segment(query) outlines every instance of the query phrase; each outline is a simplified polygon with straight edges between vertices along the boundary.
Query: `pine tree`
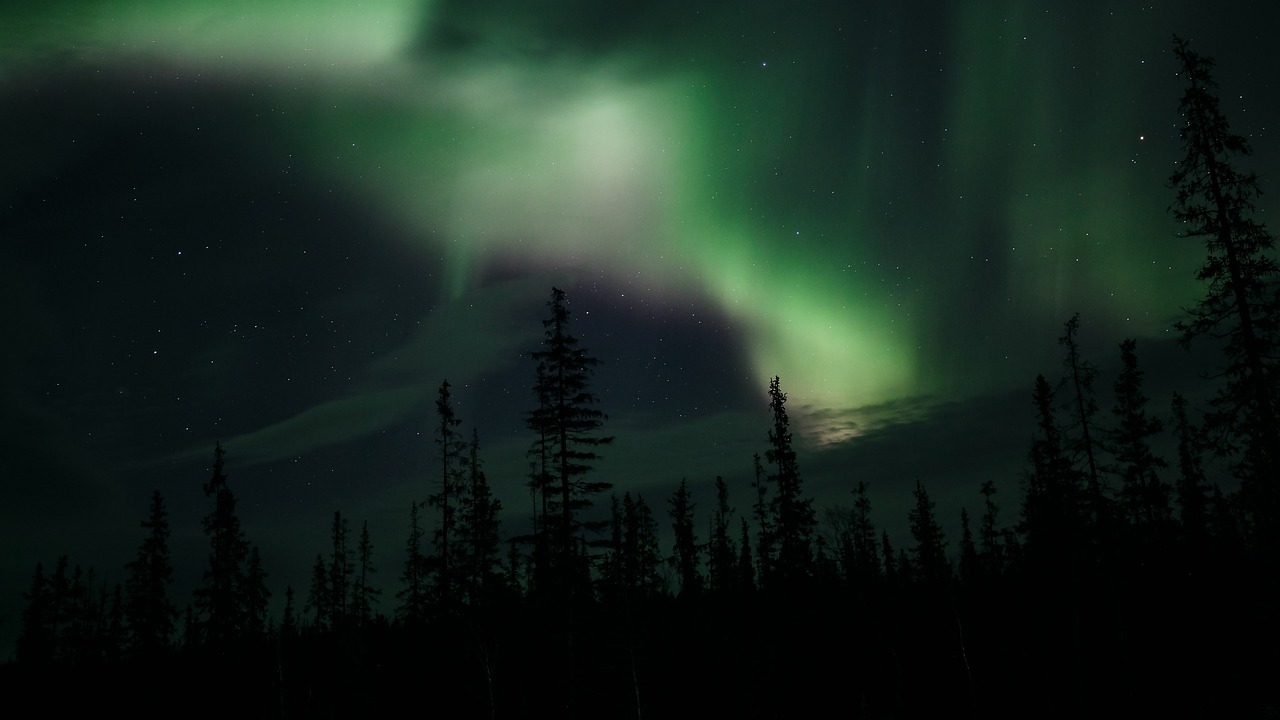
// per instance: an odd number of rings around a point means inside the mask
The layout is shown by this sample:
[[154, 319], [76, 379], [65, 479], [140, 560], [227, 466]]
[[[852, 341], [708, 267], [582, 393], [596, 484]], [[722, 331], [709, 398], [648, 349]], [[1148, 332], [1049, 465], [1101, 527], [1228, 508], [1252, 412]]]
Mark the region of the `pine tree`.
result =
[[923, 485], [917, 480], [915, 492], [915, 505], [908, 513], [911, 533], [916, 543], [912, 550], [913, 564], [921, 581], [932, 584], [939, 584], [951, 579], [951, 569], [945, 553], [946, 541], [942, 530], [936, 519], [934, 511], [935, 503], [930, 500]]
[[534, 559], [546, 564], [545, 571], [538, 569], [547, 584], [562, 594], [583, 592], [579, 580], [585, 576], [581, 546], [591, 541], [588, 535], [603, 530], [608, 523], [585, 519], [596, 495], [611, 488], [612, 483], [587, 480], [593, 463], [599, 459], [597, 449], [613, 442], [613, 437], [599, 434], [607, 416], [596, 407], [598, 400], [588, 387], [598, 361], [585, 350], [569, 332], [570, 316], [563, 291], [553, 287], [549, 302], [550, 316], [544, 320], [544, 338], [541, 348], [531, 353], [537, 367], [534, 393], [539, 403], [527, 420], [528, 427], [538, 434], [533, 453], [542, 460], [538, 480], [546, 509], [541, 531], [545, 536], [546, 558]]
[[266, 573], [262, 565], [260, 554], [256, 546], [252, 545], [247, 566], [243, 592], [244, 622], [244, 635], [249, 638], [263, 638], [268, 634], [268, 608], [271, 595], [266, 586]]
[[1051, 558], [1058, 559], [1073, 548], [1079, 537], [1081, 497], [1083, 493], [1080, 475], [1065, 453], [1062, 436], [1054, 414], [1055, 394], [1042, 374], [1035, 381], [1034, 402], [1037, 412], [1038, 436], [1033, 439], [1030, 454], [1032, 469], [1028, 475], [1023, 505], [1022, 529], [1029, 551], [1047, 560]]
[[377, 572], [373, 560], [373, 546], [370, 538], [367, 521], [362, 524], [357, 551], [357, 568], [352, 589], [352, 615], [358, 625], [363, 626], [373, 619], [374, 609], [382, 590], [371, 585], [372, 575]]
[[291, 585], [286, 587], [283, 612], [280, 627], [280, 637], [285, 640], [291, 640], [297, 637], [299, 633], [299, 623], [295, 603], [295, 593]]
[[424, 533], [419, 520], [419, 503], [411, 503], [409, 532], [406, 544], [406, 556], [403, 570], [400, 579], [403, 587], [396, 593], [399, 604], [396, 614], [397, 619], [406, 625], [416, 625], [426, 621], [428, 612], [428, 579], [427, 562], [421, 548]]
[[749, 527], [746, 517], [740, 518], [741, 534], [739, 545], [739, 553], [737, 567], [737, 580], [739, 590], [744, 593], [752, 591], [756, 588], [756, 574], [752, 560]]
[[851, 545], [853, 566], [857, 576], [864, 582], [879, 576], [881, 571], [877, 545], [876, 531], [871, 518], [871, 504], [866, 483], [860, 481], [854, 493], [855, 497], [851, 538]]
[[960, 579], [967, 585], [980, 581], [982, 577], [982, 566], [970, 526], [970, 520], [966, 509], [962, 508], [960, 513], [961, 529], [961, 536], [959, 566]]
[[1252, 152], [1245, 137], [1232, 133], [1221, 110], [1212, 73], [1214, 62], [1192, 50], [1188, 41], [1175, 37], [1174, 49], [1187, 84], [1179, 107], [1184, 123], [1179, 132], [1186, 154], [1169, 180], [1176, 191], [1172, 214], [1185, 228], [1182, 236], [1204, 238], [1208, 256], [1196, 276], [1208, 286], [1207, 294], [1189, 312], [1190, 318], [1177, 324], [1184, 346], [1203, 336], [1223, 343], [1226, 363], [1222, 371], [1223, 384], [1205, 424], [1219, 452], [1233, 458], [1233, 468], [1262, 545], [1273, 552], [1280, 543], [1280, 517], [1276, 484], [1280, 474], [1280, 300], [1276, 283], [1280, 268], [1272, 255], [1275, 240], [1263, 224], [1251, 218], [1260, 189], [1256, 174], [1239, 171], [1232, 162]]
[[494, 497], [479, 457], [478, 433], [474, 429], [465, 465], [467, 491], [459, 497], [458, 538], [463, 550], [460, 554], [464, 566], [463, 586], [469, 600], [474, 603], [488, 597], [498, 584], [501, 558], [500, 520], [501, 502]]
[[737, 575], [736, 554], [730, 534], [729, 523], [734, 510], [729, 506], [729, 492], [724, 477], [717, 476], [715, 482], [717, 497], [717, 506], [712, 514], [708, 552], [708, 588], [714, 593], [737, 590]]
[[245, 583], [245, 564], [249, 554], [249, 544], [243, 534], [236, 511], [236, 499], [229, 487], [223, 469], [223, 450], [219, 442], [215, 447], [212, 477], [204, 486], [204, 493], [214, 499], [214, 509], [203, 519], [203, 527], [211, 542], [210, 564], [203, 577], [203, 584], [196, 592], [196, 604], [199, 615], [199, 631], [204, 641], [216, 646], [222, 646], [240, 638], [244, 629], [245, 611], [243, 594]]
[[780, 390], [780, 379], [776, 376], [770, 383], [769, 394], [773, 425], [768, 434], [770, 445], [765, 457], [775, 468], [769, 478], [776, 490], [770, 505], [775, 529], [778, 552], [776, 565], [779, 587], [792, 587], [812, 573], [812, 535], [816, 522], [811, 500], [803, 497], [802, 484], [785, 405], [788, 396]]
[[660, 594], [665, 590], [661, 570], [662, 559], [657, 537], [657, 523], [649, 506], [642, 496], [638, 495], [633, 499], [629, 492], [623, 498], [623, 557], [622, 562], [624, 591], [634, 598], [650, 598]]
[[451, 403], [450, 385], [446, 379], [439, 388], [436, 406], [439, 423], [436, 433], [435, 442], [439, 450], [440, 472], [438, 491], [429, 495], [427, 504], [440, 509], [440, 524], [434, 535], [435, 554], [432, 559], [436, 574], [436, 586], [439, 599], [443, 607], [449, 608], [456, 596], [455, 557], [459, 554], [457, 546], [450, 547], [457, 532], [456, 523], [461, 485], [460, 477], [461, 471], [460, 464], [466, 444], [455, 428], [462, 423], [456, 416]]
[[999, 509], [993, 499], [997, 491], [992, 481], [986, 480], [981, 487], [981, 492], [984, 497], [984, 512], [980, 532], [980, 559], [984, 574], [988, 577], [996, 577], [1003, 573], [1007, 559], [1004, 545], [1001, 538], [1001, 532], [998, 528], [998, 515]]
[[1179, 474], [1177, 485], [1177, 495], [1180, 512], [1179, 518], [1185, 538], [1192, 547], [1202, 547], [1208, 527], [1208, 487], [1203, 470], [1199, 436], [1187, 417], [1187, 400], [1178, 393], [1173, 393], [1172, 410], [1175, 422], [1175, 431], [1178, 442]]
[[1115, 401], [1113, 411], [1117, 425], [1108, 432], [1108, 443], [1113, 449], [1121, 479], [1121, 505], [1127, 521], [1145, 538], [1151, 539], [1165, 528], [1170, 519], [1169, 486], [1158, 476], [1158, 471], [1167, 467], [1167, 463], [1151, 451], [1149, 439], [1162, 431], [1162, 424], [1158, 419], [1147, 416], [1145, 407], [1148, 400], [1141, 390], [1142, 371], [1137, 367], [1136, 340], [1127, 339], [1121, 343], [1121, 371], [1114, 385]]
[[29, 666], [42, 666], [52, 662], [55, 654], [55, 634], [53, 625], [55, 598], [53, 589], [49, 581], [45, 578], [43, 564], [37, 562], [31, 586], [23, 596], [26, 603], [22, 618], [22, 626], [16, 644], [16, 656], [19, 663]]
[[1096, 531], [1105, 532], [1111, 518], [1102, 478], [1104, 470], [1099, 457], [1101, 447], [1095, 416], [1099, 412], [1092, 386], [1097, 374], [1096, 367], [1081, 356], [1077, 335], [1079, 328], [1079, 313], [1075, 313], [1065, 324], [1065, 334], [1059, 338], [1059, 344], [1067, 350], [1063, 362], [1068, 374], [1064, 381], [1067, 389], [1066, 408], [1071, 421], [1068, 427], [1077, 434], [1066, 442], [1083, 467], [1082, 473], [1085, 483], [1082, 508], [1086, 520]]
[[313, 568], [311, 580], [306, 602], [304, 606], [304, 612], [311, 611], [312, 615], [311, 627], [314, 631], [321, 632], [331, 627], [332, 611], [331, 605], [332, 597], [329, 585], [329, 569], [322, 555], [318, 553]]
[[760, 586], [765, 587], [768, 583], [774, 566], [774, 543], [775, 533], [770, 512], [770, 506], [767, 501], [768, 485], [759, 454], [753, 456], [754, 476], [752, 486], [755, 491], [755, 501], [753, 505], [753, 515], [756, 521], [757, 530], [756, 549], [756, 563], [757, 569], [755, 574]]
[[674, 546], [670, 561], [676, 569], [680, 582], [680, 596], [694, 596], [702, 590], [702, 578], [698, 571], [700, 550], [695, 532], [693, 517], [695, 512], [695, 506], [691, 499], [686, 479], [682, 479], [679, 486], [668, 502], [674, 537]]
[[332, 547], [328, 565], [328, 580], [327, 585], [329, 597], [326, 603], [329, 613], [330, 624], [335, 627], [345, 626], [350, 616], [349, 604], [351, 580], [354, 573], [354, 568], [347, 540], [349, 524], [339, 511], [335, 511], [331, 526], [331, 539]]
[[176, 627], [177, 609], [168, 598], [168, 587], [172, 581], [173, 572], [168, 544], [170, 529], [163, 498], [158, 490], [153, 493], [148, 519], [140, 524], [148, 533], [139, 547], [136, 559], [126, 566], [128, 577], [126, 582], [127, 596], [124, 611], [128, 623], [129, 635], [128, 644], [132, 655], [147, 657], [153, 656], [169, 647]]

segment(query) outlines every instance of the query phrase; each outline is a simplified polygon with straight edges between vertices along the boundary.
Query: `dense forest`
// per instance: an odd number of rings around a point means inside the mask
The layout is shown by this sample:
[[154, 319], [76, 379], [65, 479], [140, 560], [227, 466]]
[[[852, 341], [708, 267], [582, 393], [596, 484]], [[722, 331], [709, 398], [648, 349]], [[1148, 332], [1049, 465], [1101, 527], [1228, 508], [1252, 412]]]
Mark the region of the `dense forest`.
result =
[[[851, 504], [818, 508], [806, 493], [780, 377], [770, 382], [750, 498], [733, 498], [719, 477], [714, 498], [695, 498], [684, 481], [670, 497], [655, 500], [616, 487], [592, 470], [613, 439], [592, 381], [596, 358], [574, 337], [565, 292], [553, 288], [533, 364], [528, 489], [534, 509], [525, 534], [506, 535], [484, 467], [481, 440], [455, 412], [447, 379], [436, 397], [434, 493], [405, 509], [408, 543], [392, 555], [337, 511], [330, 520], [332, 545], [318, 549], [309, 588], [284, 588], [283, 614], [272, 616], [266, 569], [240, 523], [218, 444], [206, 482], [208, 558], [201, 585], [188, 603], [170, 595], [173, 573], [165, 499], [157, 490], [142, 524], [144, 537], [121, 585], [108, 586], [64, 556], [34, 568], [15, 659], [0, 669], [11, 695], [60, 712], [122, 710], [137, 716], [362, 717], [411, 711], [448, 717], [756, 717], [1079, 716], [1274, 717], [1280, 530], [1280, 288], [1271, 234], [1251, 217], [1259, 181], [1235, 164], [1250, 148], [1220, 113], [1210, 61], [1177, 40], [1175, 46], [1187, 86], [1181, 105], [1185, 154], [1171, 178], [1173, 215], [1208, 251], [1198, 274], [1206, 293], [1177, 326], [1184, 344], [1206, 344], [1220, 352], [1211, 405], [1197, 409], [1177, 393], [1168, 409], [1149, 406], [1135, 339], [1119, 341], [1120, 370], [1106, 389], [1079, 344], [1080, 316], [1066, 318], [1059, 339], [1063, 367], [1028, 383], [1028, 425], [1034, 429], [1018, 503], [1005, 502], [991, 480], [974, 490], [978, 514], [960, 513], [960, 537], [946, 537], [924, 478], [916, 482], [908, 519], [913, 545], [899, 548], [874, 523], [866, 484], [851, 488]], [[373, 574], [399, 571], [392, 596]], [[1154, 448], [1163, 436], [1178, 456], [1162, 458]]]

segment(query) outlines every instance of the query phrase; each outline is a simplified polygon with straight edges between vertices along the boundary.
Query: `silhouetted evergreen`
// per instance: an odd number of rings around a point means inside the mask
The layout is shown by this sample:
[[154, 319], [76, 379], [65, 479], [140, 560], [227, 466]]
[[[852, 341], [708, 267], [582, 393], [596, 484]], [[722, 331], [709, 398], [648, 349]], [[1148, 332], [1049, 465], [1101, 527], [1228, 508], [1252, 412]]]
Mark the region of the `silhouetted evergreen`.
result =
[[1233, 133], [1221, 110], [1212, 73], [1214, 61], [1195, 52], [1186, 39], [1174, 37], [1174, 51], [1187, 86], [1179, 106], [1183, 124], [1180, 129], [1185, 155], [1169, 179], [1177, 193], [1171, 211], [1184, 228], [1184, 237], [1203, 237], [1208, 255], [1196, 276], [1207, 285], [1207, 295], [1188, 311], [1190, 318], [1177, 324], [1184, 346], [1201, 337], [1223, 342], [1225, 364], [1220, 373], [1223, 383], [1205, 426], [1219, 453], [1232, 458], [1234, 474], [1240, 480], [1253, 532], [1273, 561], [1280, 556], [1280, 492], [1276, 487], [1280, 473], [1280, 297], [1275, 286], [1280, 269], [1273, 254], [1274, 238], [1262, 223], [1252, 218], [1261, 189], [1255, 173], [1238, 170], [1234, 162], [1252, 151], [1245, 137]]
[[353, 619], [358, 626], [365, 626], [373, 619], [375, 607], [381, 594], [381, 589], [372, 584], [372, 576], [376, 573], [377, 569], [373, 561], [373, 545], [368, 530], [367, 520], [362, 526], [357, 548], [356, 570], [352, 587], [351, 609]]
[[695, 505], [691, 499], [686, 480], [682, 479], [676, 491], [668, 501], [674, 536], [673, 550], [670, 560], [676, 571], [680, 584], [679, 596], [684, 597], [701, 592], [703, 583], [699, 568], [700, 547], [695, 533], [694, 522]]
[[777, 553], [774, 570], [769, 576], [769, 583], [780, 588], [793, 588], [797, 583], [802, 584], [812, 572], [812, 535], [816, 522], [811, 500], [803, 495], [802, 482], [793, 445], [789, 418], [785, 406], [788, 397], [780, 390], [780, 378], [774, 377], [770, 384], [769, 393], [772, 426], [768, 434], [770, 445], [765, 457], [775, 470], [768, 478], [774, 490], [770, 503], [773, 530]]
[[170, 534], [168, 514], [162, 497], [158, 490], [153, 493], [148, 518], [140, 525], [149, 531], [139, 548], [136, 559], [127, 565], [125, 613], [128, 625], [128, 642], [130, 653], [137, 656], [152, 657], [168, 649], [172, 641], [177, 617], [177, 609], [169, 599], [168, 590], [173, 574], [168, 543]]
[[544, 337], [541, 348], [531, 353], [537, 367], [534, 394], [539, 403], [526, 420], [528, 425], [537, 435], [533, 453], [537, 459], [535, 491], [540, 495], [542, 512], [535, 535], [535, 585], [537, 591], [579, 595], [587, 591], [581, 584], [588, 572], [582, 547], [608, 523], [583, 517], [592, 505], [594, 496], [613, 487], [609, 482], [586, 479], [598, 457], [597, 449], [612, 442], [614, 438], [600, 434], [606, 415], [596, 407], [597, 399], [588, 386], [597, 362], [569, 332], [570, 316], [564, 292], [554, 287], [548, 304], [550, 316], [543, 321]]
[[929, 499], [927, 492], [923, 485], [917, 480], [915, 492], [915, 505], [909, 512], [909, 521], [911, 533], [915, 541], [912, 551], [912, 566], [915, 570], [920, 581], [936, 585], [943, 584], [951, 579], [951, 568], [946, 556], [946, 539], [934, 513], [935, 503]]
[[459, 502], [458, 496], [463, 484], [463, 471], [461, 464], [466, 444], [456, 429], [461, 423], [452, 407], [450, 385], [446, 379], [439, 387], [436, 407], [439, 423], [434, 441], [438, 448], [440, 467], [440, 473], [436, 492], [429, 494], [427, 504], [440, 509], [440, 523], [433, 536], [434, 553], [427, 559], [436, 577], [435, 588], [439, 603], [446, 609], [451, 608], [457, 596], [456, 561], [457, 545], [450, 545], [457, 531], [456, 524]]
[[396, 596], [399, 603], [396, 612], [396, 617], [400, 622], [413, 626], [419, 625], [427, 619], [429, 608], [429, 582], [427, 561], [421, 550], [422, 539], [425, 533], [421, 526], [419, 518], [419, 503], [411, 503], [409, 533], [406, 542], [405, 559], [400, 581], [402, 585]]
[[1169, 487], [1157, 474], [1168, 464], [1152, 452], [1149, 440], [1163, 429], [1161, 421], [1146, 414], [1147, 399], [1141, 390], [1142, 374], [1137, 365], [1136, 340], [1128, 339], [1121, 344], [1121, 371], [1114, 385], [1115, 404], [1113, 408], [1116, 424], [1108, 433], [1108, 441], [1117, 462], [1116, 469], [1121, 478], [1120, 505], [1125, 521], [1147, 542], [1167, 536], [1170, 522]]
[[204, 493], [213, 499], [214, 506], [203, 522], [205, 533], [209, 536], [211, 547], [208, 569], [204, 572], [203, 583], [196, 591], [195, 602], [198, 624], [197, 629], [200, 640], [216, 648], [226, 648], [244, 638], [248, 621], [246, 563], [249, 559], [250, 545], [243, 533], [236, 511], [236, 499], [229, 486], [223, 470], [223, 449], [219, 442], [215, 447], [212, 476], [204, 486]]

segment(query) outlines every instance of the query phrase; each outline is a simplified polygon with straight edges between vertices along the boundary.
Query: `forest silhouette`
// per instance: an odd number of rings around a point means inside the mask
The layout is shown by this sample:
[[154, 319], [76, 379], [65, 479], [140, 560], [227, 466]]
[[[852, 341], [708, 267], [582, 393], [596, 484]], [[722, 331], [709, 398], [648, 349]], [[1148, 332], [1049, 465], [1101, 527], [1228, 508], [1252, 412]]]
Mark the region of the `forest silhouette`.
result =
[[[406, 508], [407, 543], [390, 553], [335, 510], [328, 547], [318, 548], [308, 589], [284, 588], [283, 614], [271, 616], [267, 569], [239, 522], [221, 444], [214, 446], [203, 529], [210, 546], [201, 584], [188, 603], [171, 596], [170, 526], [163, 496], [156, 491], [141, 527], [146, 532], [122, 584], [109, 587], [65, 556], [33, 570], [15, 658], [0, 668], [9, 693], [61, 712], [114, 710], [130, 716], [369, 717], [411, 712], [448, 717], [1034, 717], [1039, 716], [1274, 717], [1280, 710], [1274, 691], [1280, 530], [1280, 284], [1271, 234], [1251, 217], [1259, 181], [1234, 163], [1251, 150], [1220, 113], [1210, 60], [1174, 38], [1186, 90], [1180, 106], [1185, 154], [1170, 180], [1183, 237], [1205, 243], [1204, 296], [1177, 326], [1184, 344], [1210, 344], [1221, 354], [1211, 404], [1201, 412], [1176, 392], [1168, 409], [1149, 406], [1135, 339], [1118, 342], [1120, 369], [1107, 390], [1079, 344], [1080, 315], [1065, 319], [1059, 338], [1063, 368], [1028, 384], [1027, 421], [1032, 433], [1018, 504], [1005, 503], [991, 479], [974, 489], [975, 516], [961, 510], [959, 537], [947, 537], [924, 478], [917, 481], [907, 519], [913, 543], [898, 549], [876, 524], [866, 483], [850, 488], [851, 504], [817, 508], [805, 489], [781, 378], [771, 379], [749, 497], [731, 497], [725, 480], [715, 478], [715, 497], [695, 497], [686, 480], [667, 498], [649, 498], [615, 487], [594, 468], [613, 440], [592, 379], [598, 360], [576, 339], [565, 293], [553, 287], [533, 364], [527, 486], [534, 510], [525, 533], [504, 535], [502, 508], [484, 472], [482, 440], [455, 414], [448, 380], [441, 381], [435, 404], [433, 492]], [[1163, 458], [1154, 449], [1164, 436], [1178, 456]], [[398, 571], [394, 595], [376, 581]]]

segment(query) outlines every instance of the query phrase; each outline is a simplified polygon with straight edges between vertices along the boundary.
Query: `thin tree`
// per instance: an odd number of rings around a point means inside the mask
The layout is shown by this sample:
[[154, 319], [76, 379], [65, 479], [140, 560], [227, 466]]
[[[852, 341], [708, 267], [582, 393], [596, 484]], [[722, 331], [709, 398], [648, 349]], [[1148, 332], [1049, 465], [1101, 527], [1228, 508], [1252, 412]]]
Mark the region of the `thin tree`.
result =
[[1180, 509], [1179, 519], [1184, 537], [1191, 547], [1202, 547], [1209, 523], [1208, 501], [1209, 486], [1205, 479], [1201, 449], [1201, 438], [1188, 419], [1187, 412], [1188, 401], [1181, 395], [1175, 392], [1172, 401], [1172, 409], [1175, 425], [1174, 430], [1178, 443], [1178, 456], [1179, 476], [1177, 482], [1177, 499]]
[[202, 586], [196, 590], [196, 608], [199, 612], [201, 636], [207, 642], [219, 647], [239, 638], [245, 626], [244, 588], [245, 582], [245, 564], [249, 555], [249, 544], [245, 538], [236, 511], [236, 499], [229, 487], [224, 471], [223, 448], [218, 442], [215, 446], [212, 476], [203, 488], [206, 495], [214, 499], [214, 508], [203, 520], [203, 527], [210, 539], [211, 549], [208, 569], [204, 573]]
[[778, 552], [776, 567], [781, 587], [788, 587], [812, 574], [812, 536], [816, 523], [811, 499], [805, 498], [787, 412], [785, 406], [787, 395], [780, 390], [780, 378], [776, 377], [770, 383], [769, 394], [770, 406], [773, 422], [768, 434], [770, 446], [765, 457], [775, 470], [769, 477], [776, 491], [770, 504], [776, 535]]
[[591, 507], [595, 496], [610, 489], [613, 483], [586, 479], [599, 457], [598, 449], [613, 442], [613, 437], [599, 434], [607, 416], [597, 408], [598, 398], [590, 391], [589, 382], [599, 361], [587, 352], [569, 332], [571, 318], [563, 290], [554, 287], [548, 305], [549, 317], [543, 321], [544, 335], [541, 347], [532, 353], [537, 369], [534, 392], [539, 404], [530, 414], [526, 424], [539, 435], [535, 443], [535, 453], [546, 462], [539, 481], [546, 492], [547, 511], [543, 529], [548, 538], [546, 563], [554, 578], [554, 585], [561, 594], [581, 592], [580, 579], [584, 577], [582, 545], [593, 540], [588, 536], [604, 529], [608, 521], [587, 520], [583, 516]]
[[447, 609], [451, 606], [455, 597], [455, 557], [458, 553], [457, 548], [450, 545], [457, 532], [456, 525], [461, 470], [459, 466], [465, 446], [465, 442], [455, 428], [461, 423], [452, 408], [450, 385], [446, 379], [439, 388], [436, 407], [439, 424], [436, 431], [435, 442], [439, 451], [440, 473], [438, 491], [429, 495], [428, 504], [440, 509], [440, 524], [434, 535], [435, 555], [431, 558], [435, 568], [437, 593], [442, 606]]
[[1104, 492], [1102, 476], [1104, 471], [1099, 456], [1101, 448], [1099, 432], [1095, 418], [1098, 408], [1092, 387], [1097, 375], [1097, 367], [1082, 357], [1077, 336], [1080, 324], [1078, 312], [1065, 323], [1064, 335], [1059, 338], [1059, 344], [1066, 350], [1063, 362], [1067, 372], [1064, 382], [1068, 391], [1065, 403], [1070, 421], [1067, 428], [1077, 433], [1067, 441], [1083, 468], [1082, 472], [1085, 482], [1083, 505], [1087, 521], [1097, 532], [1108, 526], [1110, 512]]
[[478, 432], [473, 428], [472, 437], [464, 463], [465, 491], [459, 496], [458, 538], [461, 545], [460, 558], [463, 564], [462, 586], [469, 600], [473, 603], [487, 597], [498, 582], [501, 559], [500, 518], [501, 503], [493, 494], [479, 455]]
[[918, 572], [920, 580], [932, 584], [940, 584], [950, 579], [951, 569], [945, 550], [947, 542], [934, 512], [935, 504], [929, 497], [924, 486], [917, 480], [915, 492], [915, 504], [908, 514], [911, 533], [915, 541], [911, 554], [914, 560], [913, 566]]
[[428, 596], [428, 576], [427, 561], [422, 551], [422, 541], [425, 534], [419, 520], [419, 503], [412, 502], [410, 512], [410, 525], [408, 537], [406, 541], [406, 556], [400, 580], [402, 587], [397, 593], [398, 607], [395, 615], [399, 621], [407, 625], [417, 625], [427, 620]]
[[737, 581], [736, 553], [730, 533], [729, 524], [734, 511], [729, 505], [729, 493], [727, 485], [723, 477], [717, 476], [715, 482], [717, 497], [716, 507], [712, 514], [708, 552], [708, 589], [713, 592], [722, 592], [736, 589]]
[[372, 578], [377, 569], [373, 561], [373, 545], [369, 534], [367, 520], [362, 525], [357, 550], [357, 567], [352, 590], [352, 615], [357, 625], [364, 626], [373, 619], [375, 606], [381, 593], [381, 589], [371, 585]]
[[331, 550], [328, 566], [328, 583], [329, 599], [327, 603], [331, 624], [336, 628], [346, 624], [350, 616], [349, 606], [351, 579], [354, 573], [354, 566], [348, 544], [349, 524], [339, 511], [335, 511], [331, 525]]
[[1205, 421], [1218, 452], [1233, 459], [1233, 470], [1241, 482], [1241, 491], [1263, 545], [1274, 550], [1279, 539], [1276, 484], [1280, 474], [1280, 301], [1275, 284], [1280, 270], [1273, 255], [1274, 238], [1262, 223], [1251, 218], [1261, 189], [1255, 173], [1237, 170], [1234, 159], [1251, 154], [1247, 139], [1232, 132], [1220, 108], [1212, 72], [1214, 61], [1193, 51], [1188, 40], [1174, 37], [1174, 50], [1187, 86], [1178, 108], [1184, 121], [1179, 133], [1186, 153], [1169, 180], [1177, 194], [1170, 211], [1184, 227], [1183, 236], [1203, 238], [1208, 257], [1195, 276], [1207, 285], [1207, 295], [1188, 311], [1190, 318], [1177, 324], [1184, 346], [1203, 336], [1222, 343], [1226, 361], [1220, 376], [1224, 382]]
[[694, 596], [702, 590], [702, 577], [698, 571], [700, 550], [694, 527], [695, 506], [688, 491], [686, 479], [682, 479], [677, 489], [668, 501], [674, 536], [673, 552], [669, 560], [676, 569], [680, 582], [680, 596]]
[[177, 610], [168, 597], [168, 587], [172, 583], [173, 573], [168, 544], [170, 533], [167, 511], [161, 493], [157, 490], [153, 493], [148, 518], [140, 524], [148, 532], [138, 550], [136, 559], [127, 564], [126, 597], [124, 610], [128, 625], [128, 643], [131, 654], [145, 657], [155, 655], [169, 647], [176, 626]]
[[1150, 439], [1162, 431], [1163, 426], [1159, 419], [1146, 415], [1147, 398], [1142, 391], [1142, 371], [1138, 368], [1135, 339], [1127, 339], [1121, 343], [1121, 371], [1114, 384], [1115, 402], [1113, 413], [1116, 423], [1108, 432], [1108, 444], [1113, 450], [1121, 480], [1121, 507], [1129, 524], [1143, 537], [1150, 540], [1163, 529], [1170, 520], [1169, 487], [1159, 476], [1159, 471], [1167, 467], [1167, 463], [1151, 451]]

